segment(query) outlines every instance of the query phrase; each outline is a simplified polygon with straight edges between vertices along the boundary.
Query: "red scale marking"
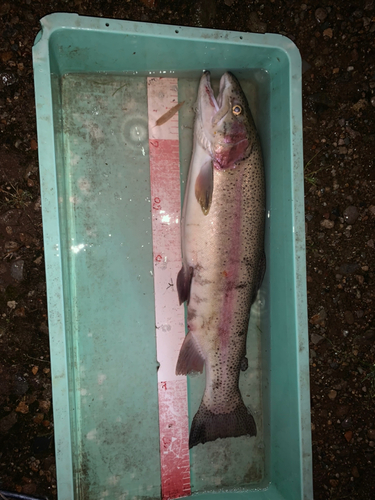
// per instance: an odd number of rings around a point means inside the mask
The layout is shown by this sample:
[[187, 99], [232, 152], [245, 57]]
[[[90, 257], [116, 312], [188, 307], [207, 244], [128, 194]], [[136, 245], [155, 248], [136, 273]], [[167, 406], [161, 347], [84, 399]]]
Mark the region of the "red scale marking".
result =
[[157, 354], [160, 365], [158, 372], [159, 423], [160, 439], [160, 456], [162, 500], [168, 500], [187, 496], [191, 494], [190, 479], [190, 460], [188, 444], [189, 431], [186, 377], [174, 375], [179, 351], [185, 336], [184, 317], [184, 308], [179, 306], [177, 292], [175, 285], [177, 274], [181, 266], [180, 221], [181, 206], [178, 125], [178, 114], [160, 127], [155, 127], [155, 121], [169, 109], [176, 105], [178, 97], [177, 87], [178, 79], [148, 78], [149, 144], [153, 249]]

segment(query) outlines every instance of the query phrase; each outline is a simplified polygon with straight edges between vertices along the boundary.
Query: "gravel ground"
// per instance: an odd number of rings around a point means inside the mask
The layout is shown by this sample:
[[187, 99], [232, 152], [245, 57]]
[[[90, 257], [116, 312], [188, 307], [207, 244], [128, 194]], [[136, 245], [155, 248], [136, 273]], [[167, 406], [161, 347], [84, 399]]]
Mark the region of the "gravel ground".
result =
[[307, 268], [310, 348], [314, 494], [315, 499], [375, 499], [375, 420], [374, 413], [375, 379], [374, 268], [375, 236], [374, 154], [375, 140], [375, 0], [333, 2], [329, 0], [302, 2], [276, 0], [247, 2], [236, 0], [160, 0], [94, 1], [86, 0], [46, 1], [16, 0], [0, 3], [0, 373], [0, 488], [56, 498], [56, 485], [47, 316], [34, 97], [31, 52], [33, 41], [39, 29], [38, 19], [51, 12], [76, 12], [83, 15], [244, 31], [281, 33], [293, 40], [300, 50], [303, 60], [303, 99]]

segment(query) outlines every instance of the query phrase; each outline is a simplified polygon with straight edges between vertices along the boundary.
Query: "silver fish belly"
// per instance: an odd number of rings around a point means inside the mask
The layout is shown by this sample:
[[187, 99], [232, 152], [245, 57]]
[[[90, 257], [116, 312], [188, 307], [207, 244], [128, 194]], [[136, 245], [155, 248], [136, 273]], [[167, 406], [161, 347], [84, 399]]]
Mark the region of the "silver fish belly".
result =
[[176, 374], [185, 374], [206, 369], [206, 386], [201, 404], [193, 420], [189, 440], [190, 447], [220, 438], [248, 435], [256, 435], [256, 425], [253, 417], [244, 404], [239, 389], [239, 377], [241, 368], [245, 368], [246, 342], [250, 311], [263, 278], [265, 266], [263, 243], [264, 237], [265, 195], [263, 164], [259, 140], [247, 101], [236, 78], [228, 72], [221, 79], [219, 96], [215, 100], [210, 83], [209, 74], [205, 72], [200, 82], [194, 131], [194, 147], [184, 201], [182, 220], [182, 241], [183, 265], [177, 279], [180, 302], [188, 301], [187, 327], [188, 333], [182, 346], [176, 368]]

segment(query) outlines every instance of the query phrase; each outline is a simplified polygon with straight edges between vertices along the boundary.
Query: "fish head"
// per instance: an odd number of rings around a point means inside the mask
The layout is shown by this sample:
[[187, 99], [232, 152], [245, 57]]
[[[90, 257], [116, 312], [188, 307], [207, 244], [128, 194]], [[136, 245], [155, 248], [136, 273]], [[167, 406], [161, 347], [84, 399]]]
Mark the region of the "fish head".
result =
[[196, 130], [200, 144], [211, 155], [215, 169], [222, 170], [236, 167], [237, 163], [249, 156], [256, 133], [251, 113], [246, 98], [238, 81], [234, 75], [229, 72], [224, 73], [221, 78], [219, 93], [216, 98], [212, 89], [210, 81], [210, 74], [207, 70], [202, 76], [199, 87], [196, 118], [198, 126]]

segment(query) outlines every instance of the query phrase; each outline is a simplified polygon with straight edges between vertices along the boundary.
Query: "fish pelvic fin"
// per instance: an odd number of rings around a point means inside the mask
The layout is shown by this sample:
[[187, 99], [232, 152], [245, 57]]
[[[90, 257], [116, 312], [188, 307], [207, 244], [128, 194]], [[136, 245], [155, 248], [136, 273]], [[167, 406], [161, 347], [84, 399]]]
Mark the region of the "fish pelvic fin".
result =
[[194, 338], [192, 333], [189, 331], [185, 338], [180, 351], [176, 367], [176, 375], [186, 375], [192, 372], [198, 372], [202, 373], [204, 364], [204, 359], [199, 350], [196, 342]]
[[253, 417], [241, 399], [239, 405], [231, 412], [218, 414], [214, 413], [202, 402], [192, 422], [189, 439], [189, 449], [201, 443], [203, 444], [209, 441], [213, 441], [219, 438], [236, 437], [244, 435], [256, 436], [257, 432], [256, 425]]
[[178, 273], [177, 278], [177, 288], [180, 306], [185, 300], [189, 304], [190, 294], [191, 282], [193, 275], [194, 268], [187, 266], [183, 265]]
[[203, 214], [206, 215], [208, 214], [211, 206], [214, 184], [212, 160], [211, 159], [203, 164], [198, 175], [196, 179], [195, 188], [195, 195], [197, 200], [201, 207]]

